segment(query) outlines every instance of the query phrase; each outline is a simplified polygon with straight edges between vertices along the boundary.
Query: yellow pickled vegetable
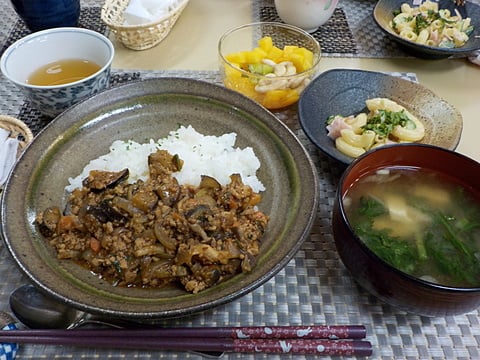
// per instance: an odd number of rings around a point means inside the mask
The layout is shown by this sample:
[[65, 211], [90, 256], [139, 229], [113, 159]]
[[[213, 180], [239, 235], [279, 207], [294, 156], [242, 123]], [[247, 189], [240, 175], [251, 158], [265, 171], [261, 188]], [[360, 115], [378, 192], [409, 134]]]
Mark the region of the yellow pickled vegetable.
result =
[[296, 50], [292, 52], [289, 56], [289, 61], [292, 61], [293, 63], [296, 67], [298, 72], [303, 72], [309, 69], [313, 66], [313, 53], [307, 49], [303, 48], [297, 48]]
[[231, 53], [225, 56], [226, 60], [230, 62], [231, 63], [240, 64], [244, 64], [246, 61], [246, 56], [245, 52], [237, 52], [235, 53]]
[[[292, 104], [298, 101], [301, 92], [305, 86], [309, 76], [304, 76], [304, 79], [290, 82], [283, 82], [282, 85], [271, 85], [271, 89], [269, 88], [270, 84], [262, 84], [263, 75], [270, 75], [269, 79], [275, 78], [275, 76], [281, 76], [274, 69], [278, 64], [288, 62], [290, 67], [294, 66], [295, 74], [300, 74], [312, 68], [314, 60], [314, 54], [309, 50], [305, 48], [293, 45], [286, 45], [282, 49], [274, 45], [272, 38], [266, 35], [257, 42], [258, 46], [251, 50], [240, 51], [226, 55], [225, 58], [230, 62], [233, 67], [225, 66], [224, 71], [225, 78], [224, 81], [226, 87], [240, 92], [270, 109], [278, 109]], [[246, 76], [240, 72], [237, 68], [249, 72], [252, 76]]]
[[298, 101], [300, 95], [297, 90], [293, 89], [282, 89], [280, 90], [273, 90], [266, 93], [262, 100], [262, 104], [266, 107], [270, 109], [277, 109], [285, 107]]
[[226, 78], [233, 79], [242, 77], [242, 74], [240, 70], [239, 71], [240, 65], [232, 62], [231, 65], [233, 66], [226, 66], [225, 69], [224, 68]]
[[276, 62], [277, 63], [281, 62], [280, 60], [283, 56], [283, 50], [275, 46], [273, 46], [269, 51], [267, 55], [267, 58], [272, 60]]
[[257, 101], [259, 101], [263, 94], [260, 94], [255, 91], [255, 87], [249, 79], [245, 77], [231, 77], [225, 79], [225, 86], [230, 89], [235, 90]]
[[265, 58], [266, 58], [267, 53], [261, 49], [259, 48], [255, 48], [254, 50], [245, 52], [246, 62], [248, 64], [254, 64], [259, 63]]
[[273, 45], [273, 41], [271, 37], [267, 36], [265, 37], [264, 37], [258, 41], [258, 46], [267, 53], [272, 49]]

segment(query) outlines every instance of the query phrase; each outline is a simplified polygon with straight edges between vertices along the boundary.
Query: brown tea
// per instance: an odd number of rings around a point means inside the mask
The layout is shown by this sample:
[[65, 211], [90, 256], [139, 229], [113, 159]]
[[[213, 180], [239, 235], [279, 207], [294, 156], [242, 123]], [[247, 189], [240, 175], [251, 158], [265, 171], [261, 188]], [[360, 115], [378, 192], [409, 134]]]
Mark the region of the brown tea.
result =
[[100, 70], [100, 66], [92, 61], [81, 59], [65, 59], [57, 61], [45, 65], [34, 71], [28, 78], [26, 82], [31, 85], [44, 86], [51, 86], [65, 84], [75, 82], [91, 75]]

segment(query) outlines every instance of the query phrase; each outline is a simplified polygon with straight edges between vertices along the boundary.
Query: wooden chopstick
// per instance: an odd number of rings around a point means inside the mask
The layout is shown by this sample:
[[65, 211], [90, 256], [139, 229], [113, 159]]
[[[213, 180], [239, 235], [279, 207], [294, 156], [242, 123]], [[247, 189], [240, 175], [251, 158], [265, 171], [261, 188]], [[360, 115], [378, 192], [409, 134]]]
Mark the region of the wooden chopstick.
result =
[[358, 339], [365, 337], [365, 328], [359, 324], [354, 326], [306, 326], [240, 327], [214, 327], [127, 329], [84, 329], [62, 330], [52, 329], [12, 330], [0, 331], [0, 343], [20, 343], [90, 347], [145, 350], [204, 351], [250, 353], [272, 353], [313, 354], [329, 356], [370, 356], [372, 352], [372, 346], [370, 342]]

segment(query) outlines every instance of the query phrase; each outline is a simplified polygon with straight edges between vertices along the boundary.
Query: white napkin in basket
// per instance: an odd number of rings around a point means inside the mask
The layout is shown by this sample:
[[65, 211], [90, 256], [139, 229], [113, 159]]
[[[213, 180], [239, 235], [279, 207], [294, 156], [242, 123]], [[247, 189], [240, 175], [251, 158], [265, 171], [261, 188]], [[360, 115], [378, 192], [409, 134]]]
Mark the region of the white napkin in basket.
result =
[[124, 25], [139, 25], [153, 22], [164, 17], [168, 14], [170, 9], [178, 3], [178, 0], [131, 0], [125, 11], [124, 15], [125, 21]]
[[2, 186], [5, 182], [16, 161], [16, 157], [19, 144], [18, 140], [13, 138], [9, 138], [10, 133], [4, 129], [0, 129], [0, 186]]

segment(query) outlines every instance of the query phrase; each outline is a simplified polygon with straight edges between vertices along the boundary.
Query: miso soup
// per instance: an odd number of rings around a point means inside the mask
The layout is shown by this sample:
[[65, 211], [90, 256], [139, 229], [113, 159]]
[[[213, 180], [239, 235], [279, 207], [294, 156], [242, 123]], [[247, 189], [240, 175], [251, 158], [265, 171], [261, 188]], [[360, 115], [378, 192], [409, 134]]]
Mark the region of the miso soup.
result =
[[72, 83], [80, 80], [96, 73], [100, 68], [100, 66], [94, 62], [83, 59], [65, 59], [46, 64], [37, 69], [28, 77], [27, 82], [28, 84], [40, 86], [51, 86]]
[[378, 256], [391, 265], [408, 274], [442, 285], [458, 287], [480, 287], [480, 195], [478, 190], [465, 187], [442, 174], [426, 170], [402, 167], [382, 169], [362, 177], [347, 190], [343, 200], [346, 214], [352, 228], [365, 244]]

